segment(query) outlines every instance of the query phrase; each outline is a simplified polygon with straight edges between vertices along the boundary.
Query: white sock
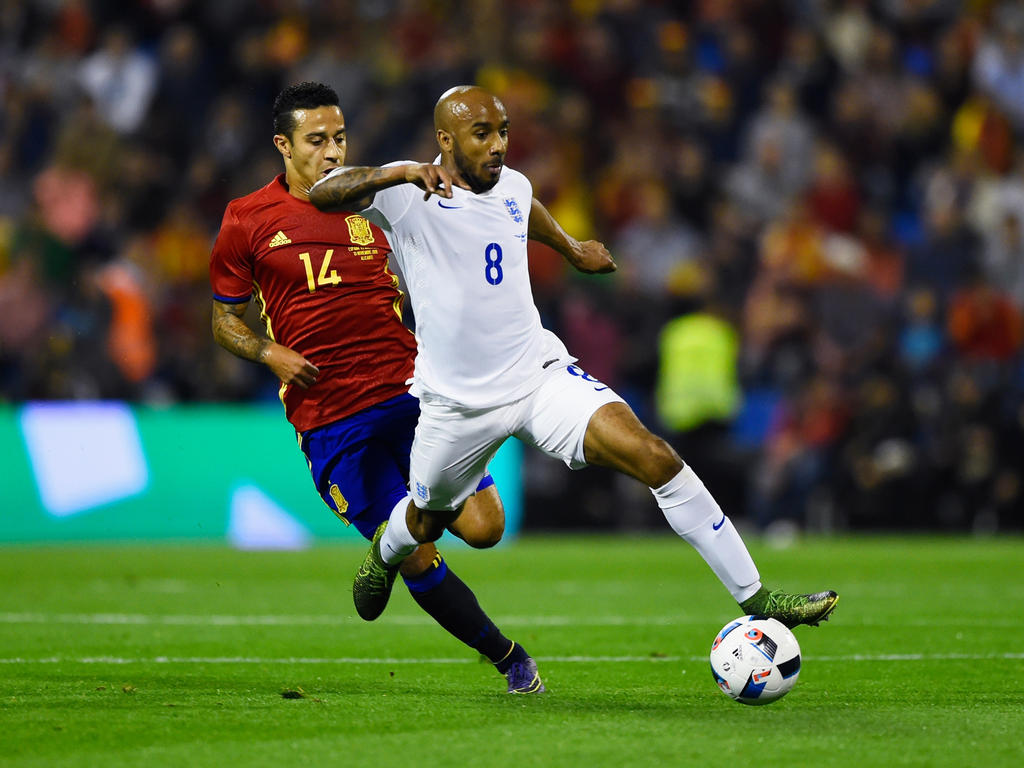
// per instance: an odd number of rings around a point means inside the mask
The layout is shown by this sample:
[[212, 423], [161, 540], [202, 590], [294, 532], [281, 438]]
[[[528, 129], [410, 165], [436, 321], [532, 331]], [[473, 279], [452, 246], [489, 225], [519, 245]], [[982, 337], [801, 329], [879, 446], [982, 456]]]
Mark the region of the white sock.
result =
[[742, 602], [752, 596], [761, 586], [757, 569], [737, 531], [698, 477], [689, 466], [685, 467], [666, 484], [652, 491], [658, 504], [673, 530], [696, 549], [736, 600]]
[[413, 498], [410, 493], [393, 506], [388, 525], [380, 541], [380, 548], [382, 557], [387, 564], [394, 565], [400, 562], [415, 550], [419, 542], [414, 538], [409, 530], [406, 517], [408, 505]]

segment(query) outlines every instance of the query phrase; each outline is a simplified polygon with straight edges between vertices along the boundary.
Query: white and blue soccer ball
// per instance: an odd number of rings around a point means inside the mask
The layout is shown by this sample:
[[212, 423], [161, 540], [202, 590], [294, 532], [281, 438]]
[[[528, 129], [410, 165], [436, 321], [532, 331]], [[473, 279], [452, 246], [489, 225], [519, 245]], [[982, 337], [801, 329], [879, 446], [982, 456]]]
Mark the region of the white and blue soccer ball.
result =
[[761, 616], [743, 616], [727, 623], [714, 639], [710, 654], [710, 664], [716, 683], [724, 694], [741, 703], [753, 705], [767, 704], [780, 698], [790, 691], [797, 682], [801, 665], [800, 647], [793, 633], [778, 620]]

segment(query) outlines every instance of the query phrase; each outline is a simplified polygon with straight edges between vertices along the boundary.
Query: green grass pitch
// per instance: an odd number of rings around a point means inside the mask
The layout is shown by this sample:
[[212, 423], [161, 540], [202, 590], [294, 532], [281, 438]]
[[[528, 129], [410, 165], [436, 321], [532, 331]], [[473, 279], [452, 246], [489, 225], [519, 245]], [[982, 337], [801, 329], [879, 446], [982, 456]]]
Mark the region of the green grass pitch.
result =
[[832, 620], [819, 628], [797, 628], [804, 662], [798, 685], [786, 698], [763, 708], [732, 703], [715, 688], [706, 656], [717, 630], [740, 612], [696, 554], [680, 540], [669, 538], [575, 537], [527, 538], [485, 553], [448, 545], [448, 559], [500, 626], [539, 659], [548, 694], [518, 698], [504, 694], [502, 678], [424, 617], [399, 584], [385, 617], [369, 625], [355, 618], [349, 582], [364, 552], [353, 546], [322, 547], [299, 553], [245, 553], [212, 546], [10, 547], [0, 550], [0, 766], [361, 766], [831, 766], [990, 766], [1018, 764], [1024, 753], [1024, 540], [867, 537], [808, 539], [784, 551], [750, 542], [766, 583], [802, 590], [837, 588], [842, 599]]

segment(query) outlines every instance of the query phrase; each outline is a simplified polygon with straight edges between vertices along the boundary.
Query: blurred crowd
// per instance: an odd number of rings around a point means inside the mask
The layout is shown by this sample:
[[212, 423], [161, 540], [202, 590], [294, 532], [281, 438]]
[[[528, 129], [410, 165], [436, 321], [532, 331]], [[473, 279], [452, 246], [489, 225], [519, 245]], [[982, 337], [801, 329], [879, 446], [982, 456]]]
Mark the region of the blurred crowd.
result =
[[[271, 104], [280, 87], [303, 80], [325, 81], [339, 92], [349, 128], [349, 163], [433, 158], [432, 107], [448, 86], [473, 81], [500, 94], [512, 118], [508, 163], [531, 177], [537, 195], [573, 235], [605, 241], [621, 267], [612, 277], [581, 277], [543, 246], [531, 247], [531, 272], [542, 317], [591, 373], [621, 392], [648, 425], [674, 442], [730, 513], [766, 529], [925, 528], [990, 531], [1024, 526], [1024, 4], [951, 0], [321, 0], [0, 0], [0, 400], [118, 398], [153, 404], [272, 399], [277, 390], [268, 373], [221, 350], [211, 339], [207, 257], [227, 202], [264, 184], [283, 168], [272, 143]], [[596, 469], [575, 474], [533, 452], [527, 454], [527, 525], [664, 526], [642, 488]]]

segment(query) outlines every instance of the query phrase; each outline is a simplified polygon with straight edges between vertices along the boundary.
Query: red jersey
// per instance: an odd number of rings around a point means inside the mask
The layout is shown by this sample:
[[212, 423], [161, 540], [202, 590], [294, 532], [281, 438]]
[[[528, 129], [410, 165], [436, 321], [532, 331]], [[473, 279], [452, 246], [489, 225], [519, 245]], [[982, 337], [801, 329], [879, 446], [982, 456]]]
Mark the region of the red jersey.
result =
[[406, 381], [412, 377], [416, 340], [401, 320], [402, 297], [397, 278], [388, 268], [389, 245], [382, 231], [358, 214], [325, 213], [288, 193], [283, 173], [265, 187], [228, 204], [210, 259], [210, 278], [214, 299], [230, 304], [256, 299], [269, 338], [298, 352], [320, 369], [316, 383], [307, 390], [282, 384], [280, 395], [290, 422], [300, 432], [328, 424], [409, 390]]

